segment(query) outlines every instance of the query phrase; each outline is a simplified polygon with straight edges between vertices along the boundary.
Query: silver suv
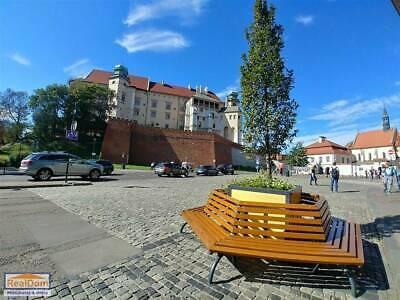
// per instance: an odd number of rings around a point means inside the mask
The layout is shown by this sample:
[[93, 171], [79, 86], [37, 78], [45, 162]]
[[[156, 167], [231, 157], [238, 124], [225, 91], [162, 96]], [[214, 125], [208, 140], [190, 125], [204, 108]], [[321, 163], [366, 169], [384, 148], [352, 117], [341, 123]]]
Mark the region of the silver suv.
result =
[[68, 163], [68, 174], [71, 176], [80, 176], [83, 178], [89, 178], [92, 180], [97, 180], [104, 172], [103, 166], [80, 158], [77, 156], [63, 152], [42, 152], [38, 153], [33, 153], [26, 157], [21, 161], [20, 170], [28, 175], [32, 176], [36, 180], [50, 180], [51, 177], [60, 176], [65, 176]]

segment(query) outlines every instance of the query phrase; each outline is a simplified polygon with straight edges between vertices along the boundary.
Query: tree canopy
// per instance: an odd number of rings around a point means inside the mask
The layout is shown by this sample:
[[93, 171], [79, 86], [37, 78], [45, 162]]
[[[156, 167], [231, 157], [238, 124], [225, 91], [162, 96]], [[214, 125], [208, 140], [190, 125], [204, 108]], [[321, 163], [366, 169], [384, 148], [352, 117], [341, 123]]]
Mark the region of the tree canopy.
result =
[[9, 142], [14, 143], [20, 141], [23, 137], [26, 132], [28, 125], [29, 108], [28, 105], [28, 93], [20, 91], [15, 91], [11, 89], [8, 89], [1, 93], [0, 94], [0, 123], [1, 130], [5, 139]]
[[298, 142], [291, 150], [288, 155], [287, 157], [287, 161], [289, 165], [303, 167], [307, 165], [308, 163], [306, 150], [301, 142]]
[[256, 0], [254, 7], [254, 21], [246, 31], [246, 36], [249, 47], [248, 53], [242, 55], [241, 78], [242, 100], [242, 108], [244, 116], [244, 138], [248, 151], [267, 158], [269, 173], [271, 177], [274, 156], [282, 152], [296, 135], [295, 125], [298, 105], [296, 101], [290, 97], [290, 92], [293, 87], [293, 71], [286, 68], [281, 53], [284, 46], [282, 35], [283, 27], [275, 23], [275, 8], [268, 5], [265, 0]]

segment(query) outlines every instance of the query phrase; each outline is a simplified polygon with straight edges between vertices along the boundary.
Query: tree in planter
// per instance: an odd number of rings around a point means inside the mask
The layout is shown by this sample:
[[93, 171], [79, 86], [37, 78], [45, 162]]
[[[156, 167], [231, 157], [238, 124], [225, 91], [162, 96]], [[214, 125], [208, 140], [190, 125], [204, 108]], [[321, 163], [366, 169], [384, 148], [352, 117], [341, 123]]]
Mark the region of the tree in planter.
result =
[[244, 116], [244, 137], [247, 151], [267, 159], [269, 177], [271, 176], [274, 156], [282, 152], [296, 135], [295, 125], [298, 105], [296, 101], [290, 97], [290, 92], [293, 87], [293, 71], [286, 69], [281, 53], [284, 46], [282, 35], [283, 31], [282, 26], [275, 23], [275, 8], [268, 5], [265, 0], [256, 0], [254, 7], [254, 21], [246, 31], [246, 36], [249, 46], [248, 53], [242, 55], [241, 77], [242, 99], [242, 109]]
[[288, 155], [287, 157], [287, 161], [289, 165], [303, 167], [307, 165], [308, 163], [306, 150], [301, 142], [298, 142], [291, 150]]

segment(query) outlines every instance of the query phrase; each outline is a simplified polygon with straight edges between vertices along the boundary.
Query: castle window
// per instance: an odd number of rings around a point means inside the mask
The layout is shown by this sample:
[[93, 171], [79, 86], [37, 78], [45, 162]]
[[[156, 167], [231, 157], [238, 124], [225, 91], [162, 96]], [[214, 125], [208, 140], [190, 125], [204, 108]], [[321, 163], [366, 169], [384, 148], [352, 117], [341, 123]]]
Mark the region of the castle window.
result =
[[140, 106], [141, 104], [141, 98], [136, 98], [135, 101], [134, 105], [136, 106]]
[[125, 99], [126, 97], [125, 93], [122, 93], [121, 96], [121, 103], [125, 103]]
[[382, 156], [384, 160], [386, 157], [386, 153], [384, 152], [382, 152]]
[[361, 156], [362, 155], [358, 154], [358, 161], [361, 161]]
[[151, 103], [151, 107], [153, 108], [157, 108], [157, 100], [153, 99], [152, 99]]
[[166, 120], [170, 120], [170, 113], [168, 112], [165, 113], [165, 118]]
[[326, 162], [328, 162], [329, 164], [330, 160], [330, 156], [326, 156]]
[[115, 80], [113, 80], [112, 83], [113, 85], [115, 82]]
[[150, 116], [152, 118], [156, 118], [157, 113], [156, 115], [156, 113], [158, 112], [154, 111], [151, 111]]
[[373, 160], [372, 159], [372, 156], [370, 152], [369, 154], [369, 161]]
[[345, 158], [343, 156], [342, 158], [342, 163], [346, 162], [345, 161]]
[[351, 163], [350, 162], [350, 159], [348, 157], [347, 159], [347, 164]]
[[229, 119], [231, 120], [232, 119], [232, 115], [229, 115]]
[[165, 110], [166, 109], [167, 110], [171, 110], [171, 102], [166, 102]]
[[238, 115], [238, 119], [240, 119], [240, 115]]
[[135, 116], [139, 116], [140, 112], [141, 111], [137, 108], [134, 109], [134, 114]]
[[165, 128], [168, 129], [169, 128], [169, 124], [165, 124]]
[[214, 123], [213, 126], [214, 130], [216, 127]]
[[236, 119], [236, 115], [233, 115], [233, 119]]
[[181, 112], [185, 112], [185, 105], [181, 105], [180, 108], [180, 110]]

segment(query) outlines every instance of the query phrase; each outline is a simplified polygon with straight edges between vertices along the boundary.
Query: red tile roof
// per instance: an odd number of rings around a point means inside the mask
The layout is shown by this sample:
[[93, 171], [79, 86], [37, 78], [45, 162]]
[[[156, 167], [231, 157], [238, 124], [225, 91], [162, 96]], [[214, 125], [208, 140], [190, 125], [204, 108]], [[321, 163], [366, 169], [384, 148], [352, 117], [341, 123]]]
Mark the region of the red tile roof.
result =
[[373, 148], [378, 147], [384, 147], [391, 146], [395, 145], [397, 138], [398, 140], [397, 130], [392, 128], [386, 131], [382, 130], [376, 130], [358, 133], [352, 146], [351, 145], [351, 149]]
[[306, 151], [308, 155], [333, 154], [350, 155], [351, 155], [351, 151], [350, 151], [345, 147], [341, 145], [335, 143], [331, 141], [325, 139], [324, 141], [320, 142], [316, 142], [305, 147]]
[[[151, 81], [149, 82], [149, 78], [129, 75], [130, 86], [139, 89], [143, 90], [147, 90], [149, 84], [150, 91], [153, 92], [189, 98], [196, 94], [196, 90], [173, 85], [159, 83]], [[111, 72], [100, 70], [95, 69], [90, 72], [83, 80], [87, 82], [108, 85], [109, 79], [113, 73]], [[209, 91], [206, 95], [218, 102], [222, 102], [213, 92]]]

